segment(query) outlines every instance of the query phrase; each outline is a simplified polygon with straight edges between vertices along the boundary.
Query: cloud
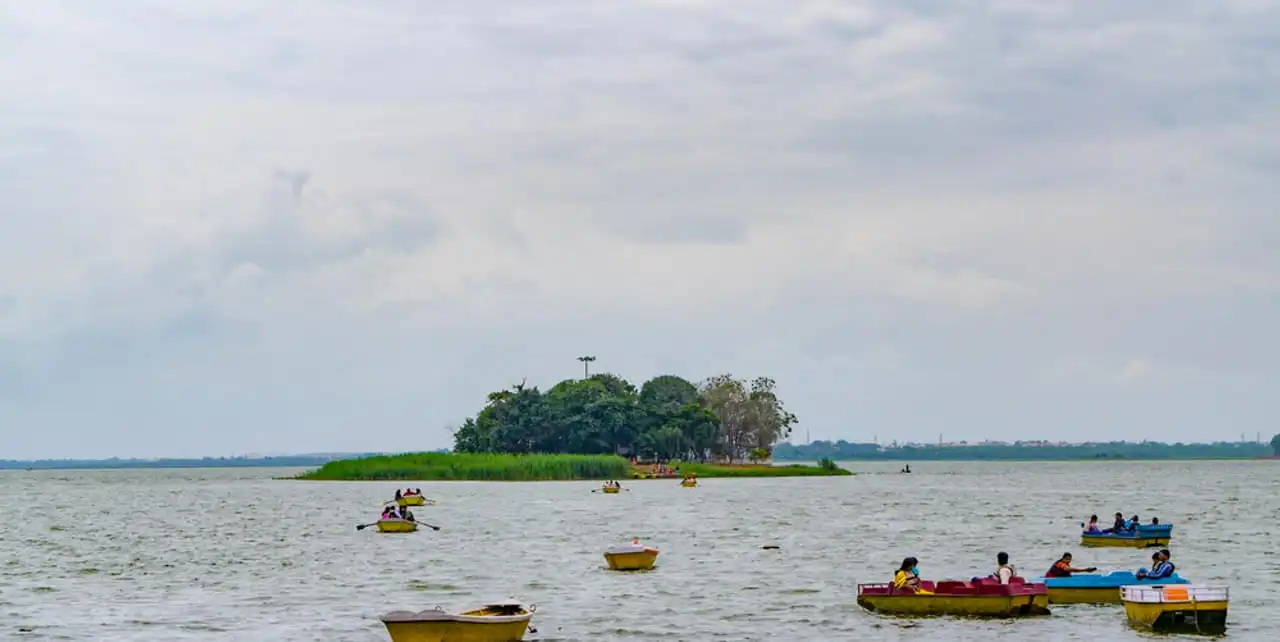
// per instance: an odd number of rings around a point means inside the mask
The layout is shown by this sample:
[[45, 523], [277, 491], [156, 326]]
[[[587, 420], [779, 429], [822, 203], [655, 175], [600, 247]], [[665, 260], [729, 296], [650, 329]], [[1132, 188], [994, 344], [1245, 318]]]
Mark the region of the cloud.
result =
[[[0, 15], [0, 59], [23, 62], [0, 66], [0, 378], [0, 432], [33, 431], [15, 455], [204, 454], [208, 452], [403, 448], [446, 444], [441, 427], [474, 411], [488, 390], [525, 377], [545, 385], [576, 371], [572, 356], [598, 353], [601, 366], [637, 379], [669, 371], [701, 376], [727, 370], [775, 375], [805, 426], [829, 437], [935, 438], [941, 423], [954, 438], [1152, 436], [1207, 440], [1225, 398], [1241, 422], [1261, 422], [1280, 347], [1268, 338], [1280, 282], [1274, 172], [1280, 161], [1280, 52], [1269, 32], [1280, 11], [1270, 2], [1080, 2], [1069, 5], [993, 0], [926, 5], [885, 0], [723, 3], [667, 0], [602, 4], [553, 0], [500, 9], [461, 2], [273, 6], [204, 1], [182, 3], [27, 3]], [[77, 454], [43, 434], [86, 435]]]

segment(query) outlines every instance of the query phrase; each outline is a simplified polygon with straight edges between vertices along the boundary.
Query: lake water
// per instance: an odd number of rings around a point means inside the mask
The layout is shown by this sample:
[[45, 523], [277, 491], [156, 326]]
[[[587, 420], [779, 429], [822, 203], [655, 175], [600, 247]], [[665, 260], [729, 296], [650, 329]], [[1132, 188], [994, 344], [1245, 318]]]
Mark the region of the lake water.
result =
[[[1046, 618], [988, 622], [945, 618], [906, 620], [870, 615], [855, 605], [856, 583], [888, 581], [903, 556], [917, 556], [925, 579], [990, 574], [997, 551], [1008, 551], [1024, 575], [1039, 575], [1064, 551], [1073, 551], [1077, 564], [1105, 569], [1149, 566], [1149, 550], [1081, 549], [1078, 523], [1089, 514], [1134, 513], [1175, 523], [1172, 559], [1191, 580], [1230, 585], [1229, 639], [1274, 640], [1280, 637], [1280, 537], [1280, 462], [915, 463], [912, 476], [895, 474], [899, 464], [845, 463], [860, 475], [842, 478], [705, 480], [694, 490], [670, 481], [631, 482], [620, 496], [591, 493], [596, 483], [412, 483], [442, 502], [414, 513], [444, 530], [393, 536], [353, 527], [371, 521], [397, 484], [272, 481], [282, 470], [12, 471], [0, 473], [0, 640], [326, 640], [384, 642], [390, 639], [376, 617], [387, 610], [469, 606], [489, 598], [515, 596], [539, 606], [528, 640], [964, 640], [1000, 638], [1127, 640], [1147, 637], [1127, 627], [1121, 607], [1058, 607]], [[663, 550], [656, 571], [640, 574], [607, 572], [601, 554], [606, 546], [636, 537]]]

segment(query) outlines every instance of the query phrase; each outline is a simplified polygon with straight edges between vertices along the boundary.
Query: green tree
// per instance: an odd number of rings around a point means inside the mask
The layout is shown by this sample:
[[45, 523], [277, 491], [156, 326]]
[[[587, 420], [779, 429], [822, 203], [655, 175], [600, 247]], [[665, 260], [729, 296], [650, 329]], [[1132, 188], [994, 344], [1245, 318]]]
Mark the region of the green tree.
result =
[[720, 436], [715, 449], [716, 453], [732, 460], [744, 460], [750, 451], [757, 448], [769, 449], [780, 440], [790, 435], [790, 428], [796, 421], [796, 416], [787, 411], [776, 393], [776, 383], [772, 379], [764, 377], [756, 378], [749, 384], [728, 374], [714, 376], [704, 382], [701, 391], [703, 404], [720, 418], [721, 425]]
[[667, 413], [676, 411], [689, 404], [695, 404], [699, 402], [699, 395], [697, 387], [686, 379], [672, 375], [663, 375], [653, 378], [643, 384], [639, 394], [640, 403], [649, 410]]

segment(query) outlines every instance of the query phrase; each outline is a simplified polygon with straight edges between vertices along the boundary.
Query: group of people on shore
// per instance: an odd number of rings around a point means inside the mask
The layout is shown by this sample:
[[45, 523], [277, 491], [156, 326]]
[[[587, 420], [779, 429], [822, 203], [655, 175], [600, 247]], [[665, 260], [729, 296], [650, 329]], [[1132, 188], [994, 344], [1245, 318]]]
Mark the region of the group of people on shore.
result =
[[[1122, 512], [1115, 512], [1113, 525], [1109, 528], [1103, 529], [1099, 527], [1097, 514], [1091, 516], [1089, 522], [1084, 528], [1084, 534], [1121, 534], [1132, 533], [1136, 531], [1141, 523], [1139, 517], [1135, 514], [1129, 520], [1124, 519]], [[1153, 517], [1151, 524], [1154, 526], [1159, 526], [1159, 519]]]
[[[906, 557], [895, 574], [892, 584], [894, 589], [923, 594], [933, 593], [923, 588], [919, 577], [918, 560], [914, 557]], [[1145, 580], [1153, 580], [1167, 578], [1173, 575], [1176, 569], [1170, 560], [1170, 552], [1167, 548], [1152, 554], [1153, 565], [1151, 570], [1141, 569], [1136, 572], [1137, 578]], [[1096, 567], [1077, 568], [1072, 566], [1073, 555], [1067, 551], [1045, 572], [1044, 577], [1049, 578], [1069, 577], [1076, 573], [1091, 573], [1097, 571]], [[1009, 585], [1013, 577], [1019, 577], [1016, 567], [1011, 564], [1009, 556], [1006, 552], [998, 552], [997, 557], [997, 569], [988, 577], [1003, 585]], [[973, 582], [981, 579], [974, 577]]]

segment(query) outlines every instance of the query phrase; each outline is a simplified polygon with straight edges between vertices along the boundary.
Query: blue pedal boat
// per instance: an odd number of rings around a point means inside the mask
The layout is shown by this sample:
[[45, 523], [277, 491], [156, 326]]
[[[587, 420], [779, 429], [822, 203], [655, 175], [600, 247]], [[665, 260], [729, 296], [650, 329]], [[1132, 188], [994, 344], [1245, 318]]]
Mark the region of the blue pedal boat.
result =
[[1114, 571], [1107, 574], [1076, 574], [1069, 577], [1038, 578], [1028, 581], [1047, 584], [1050, 604], [1121, 604], [1121, 586], [1146, 586], [1150, 587], [1191, 583], [1174, 572], [1170, 577], [1152, 580], [1140, 579], [1132, 571]]

